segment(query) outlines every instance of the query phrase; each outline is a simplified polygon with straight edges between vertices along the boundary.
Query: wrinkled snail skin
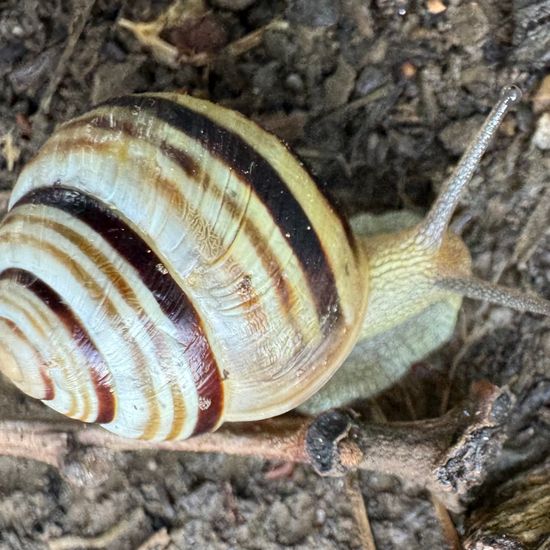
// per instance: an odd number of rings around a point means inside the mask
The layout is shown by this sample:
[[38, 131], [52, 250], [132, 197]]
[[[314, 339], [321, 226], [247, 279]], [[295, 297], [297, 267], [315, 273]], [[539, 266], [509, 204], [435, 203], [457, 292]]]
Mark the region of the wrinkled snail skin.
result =
[[364, 251], [369, 263], [369, 282], [366, 312], [354, 347], [342, 365], [329, 382], [300, 407], [301, 412], [316, 414], [333, 407], [348, 405], [355, 400], [373, 396], [390, 386], [406, 374], [412, 364], [423, 359], [431, 352], [449, 340], [453, 334], [462, 300], [460, 295], [438, 288], [434, 283], [434, 277], [446, 270], [464, 278], [471, 277], [471, 261], [469, 252], [463, 242], [455, 235], [448, 233], [436, 251], [427, 250], [415, 242], [421, 220], [405, 211], [398, 211], [379, 215], [362, 214], [351, 220], [356, 239]]
[[8, 214], [0, 228], [0, 367], [19, 388], [67, 416], [97, 423], [122, 436], [155, 440], [182, 438], [214, 429], [223, 421], [267, 418], [295, 407], [319, 389], [339, 366], [354, 345], [366, 304], [366, 260], [349, 232], [302, 167], [281, 142], [238, 113], [180, 94], [150, 94], [117, 98], [60, 127], [21, 174], [11, 197]]
[[404, 213], [352, 220], [352, 229], [339, 218], [301, 165], [278, 139], [236, 112], [182, 94], [147, 94], [116, 98], [61, 126], [22, 172], [11, 197], [8, 214], [0, 226], [0, 368], [20, 389], [67, 416], [100, 424], [121, 436], [151, 440], [179, 439], [213, 430], [225, 421], [255, 420], [274, 416], [298, 406], [310, 413], [375, 394], [400, 378], [410, 365], [446, 341], [453, 331], [463, 295], [550, 316], [550, 303], [541, 298], [474, 279], [467, 247], [448, 227], [460, 196], [507, 111], [522, 96], [516, 87], [506, 88], [425, 218], [419, 221]]

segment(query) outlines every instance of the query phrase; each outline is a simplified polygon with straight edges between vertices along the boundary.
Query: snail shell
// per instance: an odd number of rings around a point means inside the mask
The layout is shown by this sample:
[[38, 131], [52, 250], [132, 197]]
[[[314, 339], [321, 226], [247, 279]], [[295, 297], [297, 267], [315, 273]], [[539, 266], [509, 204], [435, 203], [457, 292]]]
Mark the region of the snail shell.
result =
[[178, 94], [148, 94], [116, 98], [60, 127], [21, 174], [11, 197], [8, 214], [0, 228], [0, 367], [18, 387], [63, 414], [88, 422], [96, 422], [122, 436], [155, 440], [183, 438], [214, 429], [223, 421], [254, 420], [283, 413], [304, 401], [326, 382], [352, 349], [365, 307], [365, 261], [346, 228], [304, 169], [279, 140], [239, 114], [205, 101]]

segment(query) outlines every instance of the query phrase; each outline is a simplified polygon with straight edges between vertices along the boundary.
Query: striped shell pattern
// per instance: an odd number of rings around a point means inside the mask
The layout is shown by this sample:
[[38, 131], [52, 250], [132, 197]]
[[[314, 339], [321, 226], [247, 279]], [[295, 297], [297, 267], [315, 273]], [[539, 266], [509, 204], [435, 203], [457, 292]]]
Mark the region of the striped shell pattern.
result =
[[363, 263], [345, 227], [303, 168], [281, 142], [236, 112], [181, 94], [146, 94], [114, 99], [60, 127], [21, 174], [11, 198], [8, 214], [0, 227], [0, 368], [20, 389], [68, 416], [100, 424], [122, 436], [155, 440], [183, 438], [214, 429], [223, 421], [251, 420], [273, 416], [297, 406], [324, 384], [352, 349], [365, 304]]

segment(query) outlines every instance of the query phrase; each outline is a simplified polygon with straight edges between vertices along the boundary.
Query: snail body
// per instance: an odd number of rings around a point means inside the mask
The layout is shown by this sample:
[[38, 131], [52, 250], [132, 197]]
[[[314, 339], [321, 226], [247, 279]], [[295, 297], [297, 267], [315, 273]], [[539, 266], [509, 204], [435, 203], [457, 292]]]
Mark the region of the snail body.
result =
[[[297, 406], [319, 391], [348, 357], [352, 379], [366, 352], [379, 358], [370, 364], [366, 384], [350, 384], [372, 394], [399, 378], [410, 363], [446, 340], [452, 332], [463, 295], [474, 295], [478, 288], [471, 279], [469, 254], [461, 240], [446, 229], [459, 193], [446, 190], [424, 222], [379, 235], [356, 224], [354, 233], [338, 216], [301, 165], [279, 140], [236, 112], [182, 94], [148, 94], [116, 98], [61, 126], [23, 171], [13, 191], [7, 216], [0, 227], [0, 368], [20, 389], [69, 417], [100, 424], [121, 436], [154, 440], [177, 439], [216, 429], [223, 421], [253, 420], [274, 416]], [[308, 410], [338, 403], [330, 383]], [[511, 306], [546, 313], [547, 302], [522, 300]], [[508, 99], [500, 117], [517, 98]], [[345, 398], [355, 398], [354, 389]]]

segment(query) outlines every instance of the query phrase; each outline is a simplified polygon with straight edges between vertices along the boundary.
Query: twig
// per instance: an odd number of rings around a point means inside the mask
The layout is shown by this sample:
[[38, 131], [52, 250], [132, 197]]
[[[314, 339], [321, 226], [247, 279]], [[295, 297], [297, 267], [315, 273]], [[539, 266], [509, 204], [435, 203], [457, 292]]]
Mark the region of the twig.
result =
[[162, 550], [170, 545], [171, 541], [171, 538], [166, 528], [163, 527], [146, 540], [144, 543], [139, 546], [137, 550]]
[[500, 390], [486, 382], [479, 382], [473, 385], [468, 399], [444, 416], [431, 420], [382, 424], [359, 424], [340, 411], [329, 411], [318, 416], [307, 430], [306, 447], [310, 462], [319, 473], [327, 475], [338, 475], [358, 468], [391, 474], [419, 484], [434, 493], [448, 508], [459, 511], [474, 489], [483, 483], [489, 466], [499, 451], [506, 436], [500, 428], [512, 408], [512, 396], [506, 391]]
[[86, 22], [93, 7], [95, 0], [74, 1], [74, 15], [69, 32], [69, 37], [66, 45], [60, 56], [56, 67], [43, 95], [40, 106], [40, 112], [48, 113], [50, 108], [51, 100], [57, 89], [66, 69], [68, 60], [72, 54], [83, 30]]
[[58, 423], [16, 421], [0, 421], [0, 454], [30, 458], [52, 465], [70, 479], [83, 473], [74, 465], [85, 464], [91, 468], [101, 462], [101, 454], [110, 451], [151, 450], [213, 452], [283, 461], [308, 463], [321, 475], [339, 476], [358, 469], [374, 470], [395, 475], [416, 482], [437, 495], [448, 507], [459, 509], [471, 490], [483, 482], [488, 465], [500, 449], [504, 436], [499, 427], [506, 417], [512, 402], [509, 394], [487, 383], [476, 383], [466, 401], [443, 417], [415, 422], [374, 424], [361, 422], [343, 410], [328, 411], [314, 419], [301, 417], [285, 416], [254, 423], [227, 424], [217, 432], [182, 441], [152, 442], [125, 439], [111, 434], [100, 428], [67, 421]]
[[[260, 45], [267, 31], [286, 31], [289, 27], [288, 22], [276, 19], [242, 37], [227, 44], [218, 44], [215, 48], [211, 42], [208, 49], [201, 50], [204, 46], [200, 44], [176, 43], [163, 37], [163, 31], [170, 29], [177, 29], [181, 32], [189, 33], [192, 28], [198, 29], [210, 12], [204, 0], [188, 0], [181, 2], [175, 2], [153, 21], [143, 22], [135, 22], [122, 17], [118, 21], [119, 26], [133, 33], [136, 39], [144, 46], [152, 51], [158, 61], [174, 68], [180, 65], [206, 66], [217, 56], [223, 54], [233, 57], [237, 57]], [[215, 21], [214, 28], [222, 29], [221, 22]], [[212, 28], [208, 32], [212, 36]]]
[[0, 422], [0, 454], [34, 459], [52, 465], [64, 473], [68, 462], [72, 460], [71, 449], [75, 450], [73, 454], [87, 448], [107, 449], [113, 451], [157, 450], [199, 452], [216, 452], [244, 456], [257, 456], [265, 459], [306, 462], [307, 458], [303, 444], [306, 430], [311, 419], [283, 417], [256, 423], [238, 423], [225, 426], [217, 432], [181, 441], [151, 442], [121, 438], [97, 426], [68, 421], [52, 422], [4, 420]]
[[448, 511], [436, 497], [432, 495], [431, 499], [433, 506], [434, 512], [441, 528], [443, 536], [449, 550], [460, 550], [461, 547], [459, 537], [456, 529], [450, 516]]
[[357, 471], [346, 478], [346, 491], [354, 516], [355, 522], [357, 526], [359, 543], [362, 550], [377, 550], [370, 524], [368, 513], [360, 486]]
[[11, 131], [5, 135], [0, 138], [0, 153], [5, 159], [7, 167], [8, 172], [12, 172], [15, 166], [15, 164], [20, 157], [21, 151], [15, 144]]

